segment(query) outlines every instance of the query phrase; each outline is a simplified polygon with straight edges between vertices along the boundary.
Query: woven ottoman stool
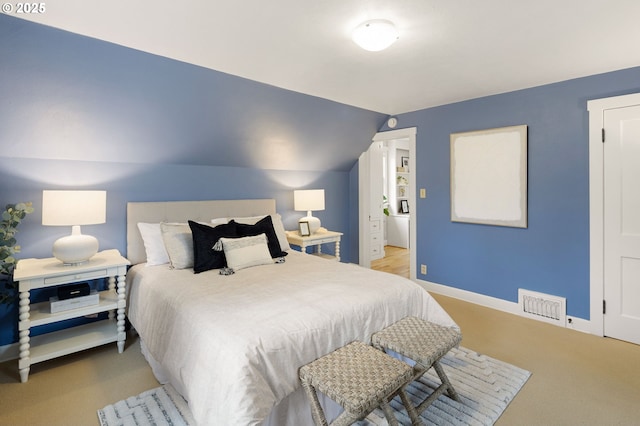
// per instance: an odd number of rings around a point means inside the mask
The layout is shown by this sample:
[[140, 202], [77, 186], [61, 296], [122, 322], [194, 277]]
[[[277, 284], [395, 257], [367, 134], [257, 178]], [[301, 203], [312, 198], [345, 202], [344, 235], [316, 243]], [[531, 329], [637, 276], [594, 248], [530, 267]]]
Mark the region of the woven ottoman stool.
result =
[[415, 361], [413, 381], [418, 379], [432, 367], [435, 369], [442, 383], [438, 388], [415, 408], [402, 394], [402, 400], [413, 423], [420, 424], [419, 415], [442, 394], [446, 391], [451, 398], [459, 402], [459, 397], [442, 368], [439, 361], [448, 351], [459, 344], [462, 339], [461, 333], [455, 329], [438, 325], [415, 317], [407, 317], [372, 335], [372, 345], [381, 350], [388, 349]]
[[397, 421], [388, 402], [390, 397], [398, 393], [404, 394], [403, 386], [411, 382], [413, 375], [413, 370], [409, 365], [382, 352], [362, 342], [355, 341], [300, 368], [299, 375], [301, 382], [311, 406], [312, 415], [316, 425], [328, 426], [328, 423], [318, 400], [317, 391], [321, 392], [342, 406], [345, 410], [330, 424], [334, 426], [349, 425], [362, 419], [379, 406], [383, 411], [390, 425], [398, 425]]

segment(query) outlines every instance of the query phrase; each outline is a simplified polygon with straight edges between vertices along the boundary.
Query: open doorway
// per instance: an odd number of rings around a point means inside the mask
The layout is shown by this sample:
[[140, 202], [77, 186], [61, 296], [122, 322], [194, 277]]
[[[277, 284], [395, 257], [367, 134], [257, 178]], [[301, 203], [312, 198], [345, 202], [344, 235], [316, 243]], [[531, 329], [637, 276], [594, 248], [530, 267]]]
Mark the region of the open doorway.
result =
[[384, 237], [384, 248], [379, 259], [372, 259], [371, 268], [403, 276], [409, 279], [410, 273], [410, 219], [409, 215], [410, 211], [409, 195], [411, 171], [409, 165], [411, 152], [408, 138], [398, 138], [382, 142], [385, 149], [382, 174], [384, 209], [383, 223]]
[[408, 278], [410, 277], [410, 251], [408, 248], [404, 248], [387, 245], [385, 247], [385, 256], [379, 259], [372, 260], [371, 265], [371, 269], [390, 273]]
[[416, 239], [415, 222], [416, 181], [415, 176], [415, 142], [416, 128], [409, 128], [377, 133], [369, 150], [360, 157], [359, 187], [360, 197], [360, 265], [404, 276], [416, 280], [415, 259], [415, 243]]

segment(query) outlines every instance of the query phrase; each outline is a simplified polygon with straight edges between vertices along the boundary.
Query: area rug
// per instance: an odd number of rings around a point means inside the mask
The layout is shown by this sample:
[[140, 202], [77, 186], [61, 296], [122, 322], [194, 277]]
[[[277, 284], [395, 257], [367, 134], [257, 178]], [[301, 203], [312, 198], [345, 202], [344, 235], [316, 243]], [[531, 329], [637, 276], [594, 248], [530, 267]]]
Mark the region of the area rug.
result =
[[[509, 364], [461, 347], [452, 349], [440, 362], [460, 397], [460, 401], [453, 401], [445, 395], [440, 396], [421, 416], [425, 424], [442, 425], [493, 425], [526, 382], [530, 376], [529, 372]], [[97, 412], [101, 426], [180, 426], [195, 425], [186, 402], [171, 386], [165, 385], [105, 407]], [[426, 375], [406, 388], [411, 399], [423, 399], [441, 384], [437, 375], [432, 368]], [[381, 410], [376, 410], [364, 420], [357, 422], [358, 426], [382, 426], [388, 424]], [[399, 423], [404, 426], [412, 425], [403, 405], [397, 396], [391, 403]]]
[[195, 424], [187, 403], [170, 385], [165, 385], [126, 399], [98, 410], [98, 416], [101, 426], [186, 426]]
[[[447, 376], [460, 397], [459, 402], [442, 395], [422, 413], [421, 417], [425, 425], [493, 425], [529, 378], [531, 373], [515, 366], [475, 352], [460, 346], [451, 350], [440, 362]], [[416, 405], [441, 384], [434, 369], [430, 369], [426, 374], [406, 388], [409, 397]], [[400, 425], [411, 425], [411, 421], [398, 396], [390, 402]], [[358, 426], [388, 425], [381, 410], [376, 410], [364, 420], [358, 423]]]

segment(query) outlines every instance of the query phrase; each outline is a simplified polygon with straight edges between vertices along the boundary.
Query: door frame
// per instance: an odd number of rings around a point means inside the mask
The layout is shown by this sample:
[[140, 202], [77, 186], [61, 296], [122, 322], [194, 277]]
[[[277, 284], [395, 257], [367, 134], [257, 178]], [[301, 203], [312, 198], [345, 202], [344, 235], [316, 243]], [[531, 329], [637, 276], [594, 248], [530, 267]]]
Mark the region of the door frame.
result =
[[604, 336], [604, 315], [603, 311], [604, 289], [604, 147], [603, 143], [604, 115], [605, 110], [622, 108], [640, 105], [640, 93], [611, 97], [587, 101], [587, 107], [589, 114], [589, 158], [590, 250], [590, 315], [591, 333], [600, 336]]
[[[410, 237], [409, 241], [410, 245], [410, 279], [416, 281], [417, 238], [416, 227], [416, 212], [417, 208], [416, 197], [416, 141], [417, 127], [407, 128], [381, 132], [376, 133], [372, 139], [372, 143], [388, 141], [398, 139], [408, 139], [409, 143], [409, 169], [411, 172], [409, 176], [409, 190], [408, 195], [409, 205]], [[370, 253], [363, 252], [363, 250], [368, 250], [369, 245], [365, 242], [366, 236], [362, 224], [369, 218], [364, 216], [363, 210], [360, 208], [359, 220], [360, 224], [359, 247], [359, 255], [360, 259], [369, 259], [369, 265], [365, 265], [370, 268]], [[359, 190], [360, 198], [362, 198], [362, 194], [369, 194], [370, 179], [363, 179], [363, 174], [359, 174]]]

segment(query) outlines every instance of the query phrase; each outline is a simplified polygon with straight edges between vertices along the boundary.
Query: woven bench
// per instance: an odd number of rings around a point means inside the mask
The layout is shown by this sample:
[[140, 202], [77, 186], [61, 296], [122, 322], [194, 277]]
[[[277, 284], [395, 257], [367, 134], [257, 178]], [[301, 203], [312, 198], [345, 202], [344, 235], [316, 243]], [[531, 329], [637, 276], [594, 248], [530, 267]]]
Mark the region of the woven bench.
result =
[[412, 381], [413, 371], [409, 365], [382, 352], [362, 342], [355, 341], [300, 368], [299, 375], [302, 385], [311, 405], [312, 416], [316, 425], [328, 426], [327, 421], [318, 399], [317, 391], [322, 392], [345, 409], [330, 425], [335, 426], [349, 425], [364, 418], [376, 408], [380, 406], [390, 425], [398, 425], [397, 421], [388, 402], [390, 397], [398, 393], [406, 395], [402, 387]]
[[442, 357], [454, 347], [458, 345], [462, 339], [461, 333], [456, 329], [442, 326], [414, 317], [407, 317], [372, 335], [372, 345], [381, 350], [390, 350], [415, 361], [413, 381], [418, 379], [432, 367], [435, 369], [442, 383], [439, 387], [417, 406], [412, 404], [401, 395], [404, 404], [413, 424], [420, 424], [419, 415], [442, 394], [446, 391], [451, 398], [459, 402], [459, 397], [446, 375], [439, 362]]

